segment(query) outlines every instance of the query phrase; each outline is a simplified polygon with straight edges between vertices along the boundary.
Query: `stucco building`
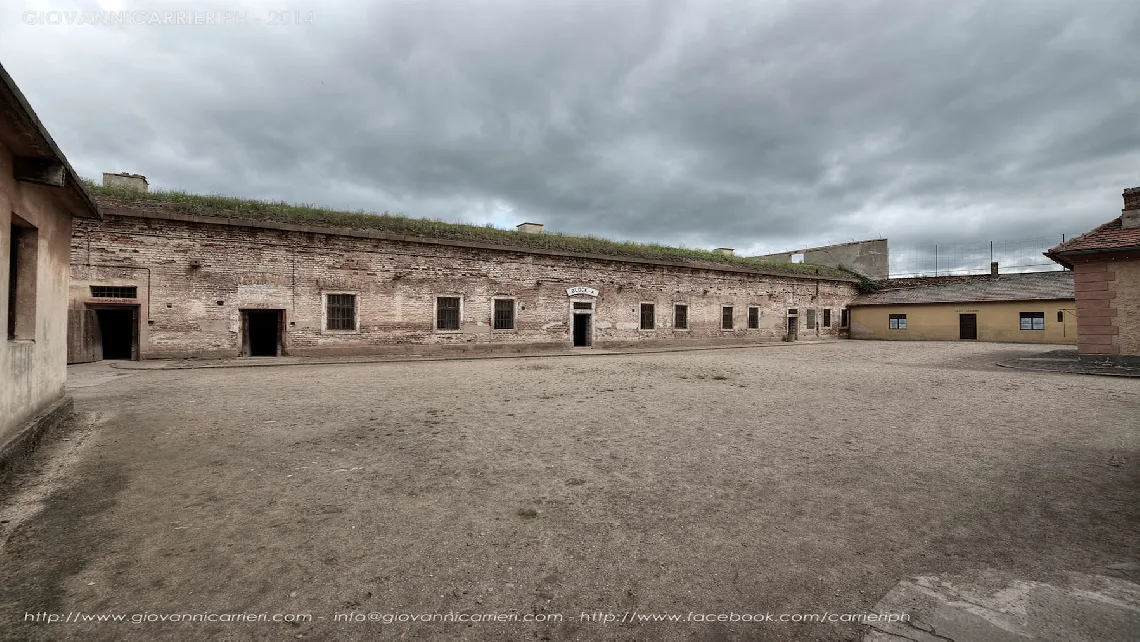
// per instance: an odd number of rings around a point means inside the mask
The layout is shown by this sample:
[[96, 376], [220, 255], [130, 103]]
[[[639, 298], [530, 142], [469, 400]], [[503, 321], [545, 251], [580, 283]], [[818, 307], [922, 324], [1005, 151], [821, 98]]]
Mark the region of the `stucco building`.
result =
[[991, 275], [895, 280], [876, 292], [859, 296], [851, 302], [850, 337], [856, 339], [903, 340], [958, 340], [1058, 344], [1075, 344], [1077, 340], [1077, 324], [1073, 274], [1066, 271], [997, 275]]
[[[106, 220], [78, 223], [72, 239], [70, 300], [73, 330], [72, 362], [109, 358], [217, 357], [491, 351], [600, 346], [735, 344], [793, 339], [832, 339], [840, 337], [842, 311], [856, 294], [858, 279], [838, 270], [808, 265], [777, 265], [731, 255], [731, 251], [671, 255], [663, 249], [541, 233], [539, 224], [527, 223], [512, 231], [315, 210], [286, 215], [268, 204], [147, 192], [139, 176], [109, 174], [107, 182], [134, 182], [135, 189], [94, 189]], [[414, 235], [392, 226], [418, 226]]]
[[0, 296], [6, 302], [0, 314], [7, 332], [0, 349], [0, 476], [17, 456], [34, 446], [41, 433], [70, 413], [70, 403], [65, 396], [68, 268], [73, 217], [99, 218], [98, 209], [10, 76], [0, 66]]
[[1046, 253], [1051, 259], [1071, 269], [1074, 275], [1077, 312], [1078, 351], [1082, 359], [1119, 362], [1140, 362], [1140, 186], [1123, 191], [1124, 207], [1120, 216], [1083, 235], [1056, 246]]

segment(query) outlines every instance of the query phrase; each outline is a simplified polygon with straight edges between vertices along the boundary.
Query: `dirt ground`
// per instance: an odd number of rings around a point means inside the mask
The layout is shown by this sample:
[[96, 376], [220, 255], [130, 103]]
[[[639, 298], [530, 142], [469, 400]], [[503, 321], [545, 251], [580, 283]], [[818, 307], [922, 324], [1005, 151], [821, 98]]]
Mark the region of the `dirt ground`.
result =
[[[860, 639], [867, 627], [855, 623], [700, 621], [723, 616], [866, 612], [902, 577], [993, 568], [1044, 582], [1140, 557], [1140, 380], [1004, 370], [993, 363], [1043, 350], [1040, 346], [948, 343], [843, 342], [828, 344], [658, 354], [160, 371], [115, 371], [100, 363], [76, 367], [72, 374], [77, 413], [0, 492], [0, 637], [12, 639], [411, 639], [585, 640]], [[312, 617], [304, 622], [161, 622], [146, 618], [239, 613]], [[502, 614], [515, 622], [398, 622], [394, 618], [435, 614], [481, 618]], [[76, 615], [123, 614], [129, 622], [49, 622]], [[678, 615], [680, 622], [642, 623], [646, 615]]]

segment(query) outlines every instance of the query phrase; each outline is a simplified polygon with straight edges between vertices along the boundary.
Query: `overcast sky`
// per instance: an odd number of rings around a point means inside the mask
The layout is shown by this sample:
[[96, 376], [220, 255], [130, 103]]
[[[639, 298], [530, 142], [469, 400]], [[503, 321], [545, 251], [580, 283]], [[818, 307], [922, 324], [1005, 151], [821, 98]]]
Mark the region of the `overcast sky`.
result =
[[[1135, 0], [865, 1], [391, 0], [175, 3], [140, 0], [4, 0], [0, 5], [0, 59], [81, 175], [123, 170], [147, 175], [152, 186], [510, 226], [525, 220], [544, 223], [550, 230], [701, 247], [729, 246], [751, 253], [882, 236], [899, 245], [1077, 234], [1120, 214], [1122, 188], [1140, 185], [1140, 3]], [[216, 12], [217, 25], [161, 25], [151, 15], [129, 14], [127, 26], [58, 25], [96, 10]], [[303, 24], [281, 25], [283, 7]]]

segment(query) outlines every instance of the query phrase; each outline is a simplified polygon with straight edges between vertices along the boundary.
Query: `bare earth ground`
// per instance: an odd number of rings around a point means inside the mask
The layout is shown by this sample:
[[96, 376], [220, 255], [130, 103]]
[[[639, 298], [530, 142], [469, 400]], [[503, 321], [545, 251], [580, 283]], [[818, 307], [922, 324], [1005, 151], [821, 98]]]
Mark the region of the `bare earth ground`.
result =
[[[1040, 346], [946, 343], [843, 342], [822, 345], [615, 356], [128, 372], [94, 364], [73, 370], [77, 416], [52, 437], [24, 472], [0, 486], [0, 637], [15, 639], [618, 639], [860, 639], [867, 627], [840, 623], [603, 623], [581, 618], [583, 613], [688, 614], [866, 612], [901, 578], [993, 568], [1030, 580], [1057, 581], [1065, 571], [1100, 573], [1105, 565], [1140, 559], [1140, 380], [1003, 370], [993, 363], [1041, 351]], [[28, 613], [305, 613], [315, 618], [308, 623], [51, 623], [27, 621]], [[335, 622], [336, 613], [562, 614], [563, 622], [461, 623]]]

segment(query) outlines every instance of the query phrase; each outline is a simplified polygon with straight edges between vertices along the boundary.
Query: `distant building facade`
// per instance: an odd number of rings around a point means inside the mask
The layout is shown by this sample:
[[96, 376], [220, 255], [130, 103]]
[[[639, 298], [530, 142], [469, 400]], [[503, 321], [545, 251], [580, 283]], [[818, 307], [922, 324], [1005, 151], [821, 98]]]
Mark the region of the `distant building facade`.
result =
[[1140, 362], [1140, 187], [1132, 187], [1123, 191], [1124, 207], [1120, 216], [1081, 236], [1068, 240], [1045, 253], [1048, 257], [1072, 270], [1074, 275], [1078, 323], [1078, 351], [1082, 359], [1119, 362]]
[[[72, 240], [70, 302], [75, 335], [87, 340], [71, 347], [72, 362], [109, 358], [174, 358], [496, 351], [599, 346], [744, 344], [792, 339], [838, 339], [841, 311], [857, 293], [857, 278], [791, 275], [729, 263], [690, 264], [497, 246], [441, 239], [399, 237], [372, 230], [316, 227], [192, 213], [152, 200], [95, 195], [106, 215], [103, 221], [77, 224]], [[533, 222], [518, 234], [541, 233]]]
[[0, 297], [6, 302], [0, 314], [7, 331], [0, 351], [0, 476], [16, 458], [34, 446], [42, 432], [68, 415], [71, 406], [64, 396], [66, 370], [68, 262], [73, 217], [98, 218], [98, 209], [10, 76], [0, 66]]
[[1062, 271], [1022, 274], [968, 276], [925, 279], [898, 279], [874, 293], [859, 296], [851, 302], [850, 335], [853, 339], [974, 341], [1057, 344], [1077, 344], [1077, 311], [1072, 273]]

